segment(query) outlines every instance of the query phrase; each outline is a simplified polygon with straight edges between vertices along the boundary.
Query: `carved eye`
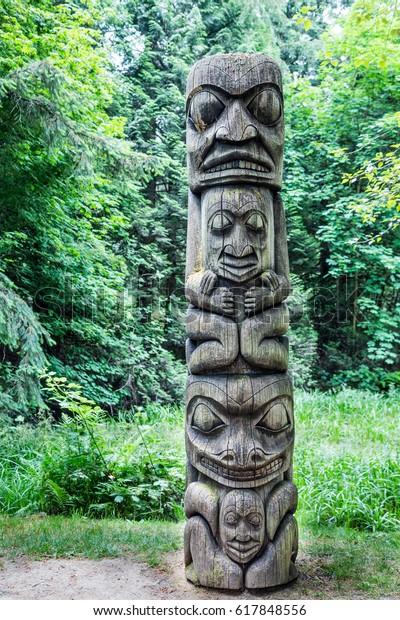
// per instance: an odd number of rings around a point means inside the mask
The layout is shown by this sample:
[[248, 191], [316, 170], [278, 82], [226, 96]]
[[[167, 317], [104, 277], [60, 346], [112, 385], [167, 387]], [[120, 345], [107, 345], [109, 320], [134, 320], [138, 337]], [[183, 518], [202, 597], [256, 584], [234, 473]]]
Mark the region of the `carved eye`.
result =
[[213, 230], [222, 231], [233, 225], [233, 224], [230, 220], [225, 214], [221, 213], [217, 213], [212, 220], [211, 225], [211, 229]]
[[256, 427], [275, 433], [280, 432], [286, 428], [290, 425], [290, 419], [286, 408], [283, 403], [275, 403], [269, 410], [259, 422], [257, 423]]
[[232, 512], [228, 512], [225, 516], [225, 523], [229, 525], [235, 525], [237, 522], [237, 517], [236, 513]]
[[189, 117], [193, 122], [198, 132], [203, 132], [210, 125], [216, 121], [225, 108], [225, 106], [217, 96], [208, 91], [201, 91], [194, 96], [191, 102], [189, 112]]
[[262, 522], [262, 519], [260, 515], [258, 514], [253, 514], [249, 520], [248, 518], [249, 523], [254, 526], [260, 526]]
[[192, 419], [192, 427], [199, 430], [204, 433], [209, 433], [217, 429], [225, 426], [224, 422], [206, 405], [201, 403], [196, 406]]
[[260, 232], [264, 229], [264, 221], [260, 214], [256, 213], [254, 213], [247, 219], [246, 224], [246, 226], [253, 230], [253, 231]]
[[282, 110], [280, 97], [274, 89], [270, 88], [266, 88], [254, 97], [247, 107], [251, 114], [260, 122], [267, 125], [271, 125], [278, 121], [281, 116]]

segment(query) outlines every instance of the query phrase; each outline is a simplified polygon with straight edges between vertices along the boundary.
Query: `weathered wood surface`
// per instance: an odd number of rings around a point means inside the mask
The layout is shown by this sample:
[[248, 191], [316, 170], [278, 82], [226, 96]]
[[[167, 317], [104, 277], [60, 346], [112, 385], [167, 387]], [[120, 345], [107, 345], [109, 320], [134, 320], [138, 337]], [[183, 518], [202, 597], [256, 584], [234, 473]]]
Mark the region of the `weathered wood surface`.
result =
[[233, 54], [207, 57], [196, 64], [189, 75], [187, 93], [187, 135], [189, 187], [186, 293], [189, 305], [186, 323], [188, 336], [186, 352], [189, 374], [187, 389], [186, 440], [188, 462], [188, 484], [184, 507], [188, 520], [185, 532], [185, 558], [187, 578], [197, 584], [210, 587], [233, 589], [270, 587], [286, 583], [296, 577], [295, 562], [298, 536], [294, 514], [297, 504], [297, 491], [291, 480], [294, 433], [292, 382], [288, 373], [288, 310], [285, 301], [289, 294], [289, 268], [285, 215], [279, 191], [281, 185], [284, 135], [282, 86], [279, 68], [273, 60], [261, 54]]

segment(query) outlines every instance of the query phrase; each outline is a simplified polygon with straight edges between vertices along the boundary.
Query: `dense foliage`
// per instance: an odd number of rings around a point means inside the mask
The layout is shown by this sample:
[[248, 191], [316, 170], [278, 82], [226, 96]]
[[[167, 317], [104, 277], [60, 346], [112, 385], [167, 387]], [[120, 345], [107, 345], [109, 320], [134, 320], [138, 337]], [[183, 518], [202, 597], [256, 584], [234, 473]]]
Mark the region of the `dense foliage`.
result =
[[[185, 462], [183, 411], [172, 407], [151, 406], [120, 417], [118, 421], [104, 415], [75, 388], [60, 380], [50, 378], [49, 386], [51, 397], [59, 400], [63, 408], [74, 413], [73, 417], [65, 415], [59, 423], [51, 426], [47, 420], [38, 425], [5, 423], [0, 431], [0, 512], [12, 515], [27, 515], [40, 511], [50, 514], [77, 514], [94, 517], [119, 516], [131, 519], [162, 519], [175, 520], [182, 516]], [[400, 405], [397, 397], [354, 390], [346, 390], [335, 394], [307, 393], [299, 390], [296, 398], [297, 442], [295, 458], [295, 479], [299, 489], [299, 518], [310, 523], [381, 532], [396, 530], [400, 524], [398, 448], [399, 437], [398, 420]]]
[[0, 409], [11, 415], [31, 415], [48, 406], [61, 416], [60, 402], [49, 399], [41, 377], [45, 368], [82, 386], [84, 396], [113, 414], [147, 402], [172, 403], [181, 398], [184, 374], [183, 283], [186, 225], [186, 184], [184, 134], [184, 89], [188, 68], [201, 55], [230, 51], [267, 52], [280, 62], [285, 77], [287, 129], [284, 190], [294, 287], [292, 299], [292, 366], [298, 386], [385, 388], [400, 384], [398, 331], [400, 327], [399, 234], [399, 106], [400, 22], [395, 0], [320, 0], [310, 7], [301, 0], [272, 1], [210, 0], [0, 0], [0, 209], [2, 225], [0, 236]]

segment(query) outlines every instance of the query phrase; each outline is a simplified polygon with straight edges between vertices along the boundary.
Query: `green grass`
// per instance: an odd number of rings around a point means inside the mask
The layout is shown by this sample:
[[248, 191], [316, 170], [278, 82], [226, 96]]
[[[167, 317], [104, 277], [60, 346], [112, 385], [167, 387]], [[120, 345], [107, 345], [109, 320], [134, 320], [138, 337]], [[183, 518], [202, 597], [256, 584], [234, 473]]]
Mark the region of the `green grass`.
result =
[[399, 463], [400, 443], [400, 399], [398, 394], [388, 396], [350, 390], [345, 390], [333, 395], [318, 393], [301, 393], [297, 395], [295, 414], [297, 427], [295, 451], [295, 481], [299, 488], [300, 506], [309, 512], [311, 520], [319, 524], [347, 526], [363, 530], [378, 531], [389, 531], [400, 527], [400, 467]]
[[138, 561], [145, 561], [151, 566], [160, 566], [163, 561], [163, 553], [181, 548], [183, 533], [183, 522], [177, 523], [153, 521], [138, 523], [120, 519], [90, 519], [76, 515], [71, 517], [55, 516], [48, 517], [32, 515], [24, 517], [0, 516], [0, 555], [10, 559], [22, 556], [29, 556], [36, 559], [45, 558], [62, 558], [84, 557], [90, 559], [98, 559], [106, 557], [133, 557]]
[[379, 455], [397, 455], [399, 450], [400, 429], [399, 425], [400, 405], [400, 392], [396, 392], [390, 395], [373, 393], [347, 389], [333, 394], [318, 392], [310, 392], [298, 391], [295, 398], [296, 440], [296, 452], [304, 449], [321, 454], [325, 457], [347, 454], [354, 454], [362, 457], [368, 457], [375, 453]]
[[323, 599], [338, 598], [348, 599], [359, 598], [381, 599], [399, 597], [400, 543], [400, 532], [376, 533], [367, 533], [344, 527], [336, 527], [330, 528], [307, 523], [307, 513], [301, 511], [298, 515], [300, 523], [300, 554], [297, 567], [304, 577], [298, 585], [300, 598], [319, 598]]

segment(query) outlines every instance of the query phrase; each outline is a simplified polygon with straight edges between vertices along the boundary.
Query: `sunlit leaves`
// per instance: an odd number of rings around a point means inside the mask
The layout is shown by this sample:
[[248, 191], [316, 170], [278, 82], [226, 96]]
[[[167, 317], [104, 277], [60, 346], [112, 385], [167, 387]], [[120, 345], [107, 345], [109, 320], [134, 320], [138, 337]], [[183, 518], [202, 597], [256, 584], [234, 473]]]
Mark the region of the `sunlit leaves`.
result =
[[352, 70], [356, 73], [362, 71], [361, 76], [357, 75], [358, 79], [367, 79], [369, 75], [377, 71], [397, 73], [399, 71], [400, 61], [399, 55], [400, 41], [399, 37], [400, 29], [400, 14], [397, 0], [356, 0], [348, 12], [344, 14], [338, 25], [333, 26], [325, 37], [325, 50], [324, 57], [326, 62], [336, 66], [343, 63], [348, 70]]
[[302, 25], [306, 33], [312, 27], [313, 23], [311, 18], [314, 11], [316, 10], [317, 6], [302, 6], [300, 12], [293, 15], [293, 19], [297, 25]]

